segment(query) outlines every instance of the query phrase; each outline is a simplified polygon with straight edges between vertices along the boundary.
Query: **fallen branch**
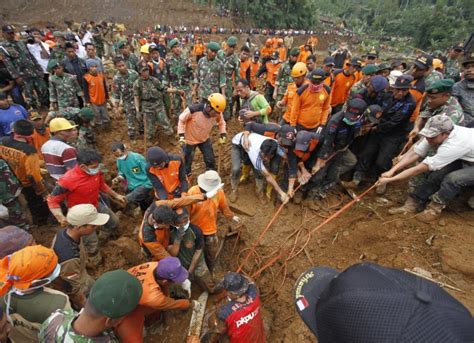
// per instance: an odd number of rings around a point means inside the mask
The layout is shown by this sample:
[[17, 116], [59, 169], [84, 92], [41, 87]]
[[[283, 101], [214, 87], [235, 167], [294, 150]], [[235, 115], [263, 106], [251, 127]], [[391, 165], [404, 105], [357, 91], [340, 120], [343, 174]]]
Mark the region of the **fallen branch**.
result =
[[404, 270], [412, 274], [423, 278], [433, 282], [439, 285], [439, 286], [448, 288], [462, 293], [466, 293], [463, 290], [450, 285], [435, 279], [428, 277], [427, 276], [420, 273], [415, 272], [407, 268], [406, 268]]

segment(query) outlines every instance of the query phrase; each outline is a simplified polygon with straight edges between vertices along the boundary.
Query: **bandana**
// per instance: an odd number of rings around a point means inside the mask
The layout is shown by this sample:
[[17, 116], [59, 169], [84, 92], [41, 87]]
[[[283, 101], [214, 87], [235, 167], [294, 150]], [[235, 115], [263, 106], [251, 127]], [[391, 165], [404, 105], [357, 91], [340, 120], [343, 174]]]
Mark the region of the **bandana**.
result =
[[310, 93], [315, 93], [320, 92], [324, 85], [323, 83], [317, 84], [309, 83], [309, 86], [308, 86]]

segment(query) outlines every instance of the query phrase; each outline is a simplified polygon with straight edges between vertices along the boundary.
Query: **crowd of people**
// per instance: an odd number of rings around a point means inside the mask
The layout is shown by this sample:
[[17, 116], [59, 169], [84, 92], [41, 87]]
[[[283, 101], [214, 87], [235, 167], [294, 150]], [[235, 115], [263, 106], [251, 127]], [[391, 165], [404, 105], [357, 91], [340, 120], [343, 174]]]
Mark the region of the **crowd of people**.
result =
[[[312, 34], [304, 44], [295, 47], [293, 35], [271, 35], [262, 46], [230, 36], [224, 42], [205, 41], [196, 35], [170, 36], [161, 30], [128, 36], [103, 23], [90, 22], [61, 33], [50, 24], [46, 29], [26, 28], [24, 38], [13, 25], [3, 25], [0, 46], [0, 282], [0, 341], [27, 342], [142, 342], [146, 326], [161, 320], [166, 311], [195, 309], [202, 305], [192, 299], [191, 282], [210, 294], [228, 294], [218, 306], [217, 317], [210, 329], [211, 342], [226, 334], [232, 342], [266, 341], [258, 287], [242, 273], [229, 272], [219, 281], [213, 273], [226, 235], [243, 223], [228, 204], [239, 201], [239, 187], [254, 178], [256, 195], [263, 204], [271, 201], [320, 204], [338, 188], [352, 194], [364, 184], [376, 184], [376, 194], [385, 194], [388, 184], [409, 179], [406, 204], [388, 210], [392, 215], [415, 215], [418, 220], [428, 223], [440, 218], [445, 207], [474, 183], [474, 46], [453, 45], [446, 56], [420, 54], [413, 59], [380, 61], [377, 49], [354, 54], [344, 42], [329, 56], [317, 55], [318, 38]], [[360, 311], [381, 311], [369, 298], [366, 279], [374, 279], [382, 299], [389, 289], [394, 297], [385, 299], [387, 306], [397, 306], [413, 293], [412, 305], [437, 314], [418, 323], [424, 330], [435, 322], [441, 333], [430, 332], [430, 341], [470, 341], [473, 337], [472, 317], [463, 306], [432, 283], [415, 288], [415, 277], [379, 266], [362, 264], [341, 273], [327, 269], [310, 270], [301, 276], [295, 288], [295, 303], [305, 323], [321, 342], [348, 341], [382, 341], [400, 332], [409, 310], [399, 312], [400, 321], [391, 320], [395, 328], [379, 330], [338, 295], [345, 285], [360, 297]], [[118, 209], [139, 223], [137, 239], [147, 262], [127, 269], [106, 272], [95, 281], [86, 268], [103, 264], [100, 246], [119, 235], [122, 219]], [[212, 129], [218, 130], [218, 145], [231, 144], [231, 191], [225, 191], [214, 152]], [[98, 135], [111, 129], [112, 121], [126, 124], [129, 141], [117, 141], [100, 154], [96, 145]], [[37, 245], [33, 236], [39, 225], [57, 224], [61, 227], [48, 246]], [[110, 172], [102, 163], [102, 153], [115, 156], [117, 172]], [[347, 307], [346, 325], [327, 312]], [[421, 329], [413, 325], [400, 340], [415, 340]], [[205, 170], [198, 170], [194, 161], [196, 147], [202, 152]], [[437, 321], [443, 313], [442, 303], [451, 304], [450, 321]], [[164, 143], [181, 146], [182, 156], [163, 149]], [[131, 149], [143, 138], [145, 155]], [[228, 140], [229, 124], [240, 129]], [[217, 220], [220, 215], [227, 219], [228, 229]], [[358, 321], [362, 330], [348, 330]], [[438, 307], [425, 305], [436, 298]], [[394, 279], [407, 284], [396, 288]], [[380, 328], [387, 318], [378, 316]]]

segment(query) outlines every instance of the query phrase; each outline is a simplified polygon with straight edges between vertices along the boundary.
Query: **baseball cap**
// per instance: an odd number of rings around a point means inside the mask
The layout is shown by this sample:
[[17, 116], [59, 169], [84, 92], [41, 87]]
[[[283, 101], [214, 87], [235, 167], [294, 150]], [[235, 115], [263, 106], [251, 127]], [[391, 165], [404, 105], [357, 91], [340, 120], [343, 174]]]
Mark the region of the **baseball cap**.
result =
[[466, 67], [465, 66], [470, 63], [474, 63], [474, 51], [472, 52], [466, 53], [464, 57], [462, 62], [462, 66]]
[[168, 162], [169, 158], [167, 153], [162, 149], [159, 147], [152, 147], [148, 149], [146, 158], [148, 163], [152, 166], [156, 166], [161, 164], [164, 162]]
[[406, 69], [407, 65], [404, 61], [397, 59], [393, 61], [392, 60], [391, 67], [393, 68], [400, 67], [398, 66], [403, 66], [404, 69]]
[[449, 132], [453, 129], [454, 125], [452, 121], [446, 114], [442, 113], [443, 114], [436, 115], [428, 119], [428, 120], [423, 129], [418, 134], [427, 138], [432, 138], [437, 136], [440, 134]]
[[181, 284], [187, 279], [189, 275], [187, 270], [182, 266], [180, 260], [175, 257], [168, 256], [158, 262], [158, 264], [153, 274], [158, 278], [172, 281], [172, 282], [177, 284]]
[[319, 138], [316, 133], [304, 130], [299, 130], [296, 136], [296, 139], [295, 150], [302, 151], [307, 151], [309, 147], [311, 142], [313, 139], [317, 139], [319, 142]]
[[278, 137], [281, 141], [281, 145], [286, 146], [292, 146], [294, 143], [296, 139], [296, 130], [292, 127], [286, 124], [281, 126], [280, 130], [278, 132]]
[[318, 68], [310, 72], [308, 79], [312, 81], [321, 82], [326, 78], [326, 75], [322, 69]]
[[428, 69], [432, 66], [433, 62], [433, 58], [431, 55], [425, 54], [423, 54], [417, 58], [414, 63], [416, 67], [422, 70], [424, 70]]
[[132, 312], [139, 303], [143, 290], [140, 281], [135, 277], [124, 270], [115, 270], [102, 274], [95, 282], [89, 294], [88, 301], [98, 312], [107, 317], [113, 319], [118, 319]]
[[329, 56], [325, 58], [324, 57], [323, 64], [324, 65], [335, 65], [335, 61], [334, 57], [330, 56]]
[[376, 117], [377, 113], [383, 112], [382, 108], [378, 105], [371, 105], [366, 109], [365, 113], [370, 123], [378, 123], [380, 120], [381, 119]]
[[2, 28], [2, 32], [6, 33], [10, 33], [15, 32], [15, 27], [11, 25], [7, 24], [8, 25], [3, 25]]
[[42, 116], [39, 112], [35, 110], [30, 110], [29, 113], [30, 120], [35, 121], [33, 120], [42, 119]]
[[293, 289], [294, 298], [297, 311], [305, 323], [315, 335], [320, 343], [331, 342], [461, 342], [472, 341], [474, 336], [474, 322], [468, 310], [449, 294], [434, 283], [406, 272], [370, 263], [354, 264], [341, 273], [329, 267], [312, 268], [300, 275]]
[[344, 112], [344, 117], [348, 119], [351, 123], [351, 124], [355, 124], [362, 114], [363, 114], [367, 107], [367, 103], [364, 100], [357, 98], [348, 101], [346, 109]]
[[377, 76], [373, 76], [370, 81], [370, 84], [373, 88], [376, 93], [383, 91], [388, 85], [388, 81], [387, 78], [381, 75], [375, 75]]
[[360, 67], [362, 66], [362, 61], [359, 57], [355, 57], [351, 59], [350, 65]]
[[239, 273], [233, 272], [227, 272], [224, 276], [223, 280], [219, 283], [219, 287], [223, 288], [229, 292], [233, 293], [239, 296], [243, 294], [248, 290], [249, 284], [248, 279], [244, 277]]
[[450, 93], [455, 82], [451, 79], [443, 79], [435, 82], [428, 87], [427, 86], [426, 92], [429, 94], [436, 94], [440, 93], [449, 92]]
[[463, 50], [464, 52], [464, 48], [462, 44], [456, 44], [458, 45], [454, 45], [452, 48], [453, 50], [462, 52]]
[[376, 58], [378, 57], [378, 53], [375, 48], [372, 48], [367, 54], [366, 56], [369, 57]]
[[404, 74], [398, 77], [397, 77], [393, 85], [391, 85], [392, 88], [399, 89], [407, 89], [411, 88], [411, 82], [413, 82], [413, 77], [410, 75]]
[[109, 214], [98, 213], [96, 207], [91, 204], [82, 204], [71, 207], [68, 211], [67, 216], [67, 220], [69, 224], [77, 226], [88, 225], [92, 225], [101, 226], [105, 224], [109, 220], [110, 216]]

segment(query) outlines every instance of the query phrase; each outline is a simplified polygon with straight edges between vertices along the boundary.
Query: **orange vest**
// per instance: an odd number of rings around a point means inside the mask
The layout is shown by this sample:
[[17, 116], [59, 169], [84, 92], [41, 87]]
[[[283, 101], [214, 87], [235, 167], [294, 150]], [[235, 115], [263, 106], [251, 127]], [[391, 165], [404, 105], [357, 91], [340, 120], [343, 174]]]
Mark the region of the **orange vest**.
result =
[[334, 107], [341, 104], [344, 104], [348, 98], [350, 89], [355, 82], [355, 75], [346, 75], [341, 71], [334, 77], [334, 81], [333, 85], [331, 89], [331, 95], [332, 97], [331, 106]]
[[35, 148], [40, 158], [43, 159], [43, 156], [41, 152], [41, 148], [44, 143], [49, 140], [50, 136], [50, 129], [46, 127], [44, 135], [41, 134], [36, 130], [35, 129], [31, 137], [32, 139], [32, 144]]
[[193, 51], [193, 55], [195, 56], [199, 56], [204, 54], [205, 48], [204, 44], [200, 43], [198, 43], [194, 45]]
[[168, 162], [168, 166], [162, 169], [155, 167], [150, 167], [149, 172], [157, 177], [160, 181], [168, 193], [168, 199], [173, 199], [174, 197], [172, 193], [176, 188], [180, 186], [179, 171], [182, 162], [173, 160]]
[[166, 248], [169, 244], [169, 229], [155, 229], [154, 234], [155, 232], [156, 242], [145, 242], [143, 236], [143, 232], [145, 221], [149, 217], [146, 214], [142, 222], [140, 228], [138, 232], [138, 240], [140, 245], [144, 250], [146, 254], [150, 255], [151, 259], [157, 261], [169, 256], [168, 251], [167, 253]]
[[270, 61], [266, 63], [267, 82], [271, 84], [274, 88], [275, 87], [276, 79], [278, 71], [282, 63], [274, 64]]
[[261, 54], [262, 58], [271, 56], [272, 55], [274, 50], [272, 49], [274, 48], [268, 47], [263, 47], [261, 50]]
[[[410, 93], [414, 98], [416, 102], [416, 106], [410, 118], [410, 122], [415, 122], [419, 114], [423, 101], [425, 94], [416, 89], [410, 89], [409, 91]], [[416, 84], [416, 82], [415, 80], [412, 84], [412, 85]]]
[[252, 89], [256, 88], [256, 74], [260, 67], [261, 67], [261, 63], [259, 62], [256, 63], [252, 61], [250, 66], [251, 70], [251, 87]]
[[306, 59], [311, 55], [311, 51], [302, 50], [302, 52], [301, 50], [297, 61], [300, 62], [306, 63]]
[[311, 155], [312, 151], [316, 148], [319, 142], [320, 141], [314, 138], [311, 140], [307, 151], [294, 150], [295, 155], [300, 158], [300, 160], [304, 162], [308, 160]]
[[[249, 60], [242, 62], [241, 60], [240, 65], [240, 78], [245, 79], [247, 78], [247, 71], [251, 68], [251, 64], [250, 60]], [[250, 74], [251, 76], [251, 71]]]
[[279, 59], [283, 61], [285, 61], [287, 56], [287, 50], [284, 46], [282, 47], [281, 47], [277, 49], [279, 52]]

